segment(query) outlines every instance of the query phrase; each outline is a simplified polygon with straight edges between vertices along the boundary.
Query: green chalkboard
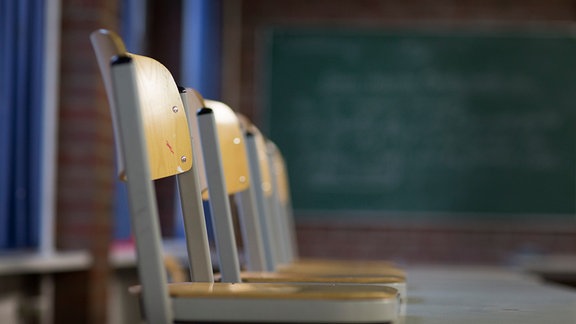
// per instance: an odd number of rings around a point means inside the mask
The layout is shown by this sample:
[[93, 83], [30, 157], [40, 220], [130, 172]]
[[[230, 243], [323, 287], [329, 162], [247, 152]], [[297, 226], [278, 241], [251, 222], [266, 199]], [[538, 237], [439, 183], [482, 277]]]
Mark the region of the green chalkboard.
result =
[[268, 34], [265, 67], [266, 118], [268, 134], [284, 152], [289, 168], [294, 208], [298, 211], [383, 211], [413, 213], [430, 212], [479, 217], [504, 217], [534, 215], [566, 218], [574, 214], [576, 189], [576, 41], [569, 32], [451, 31], [396, 31], [356, 29], [313, 29], [275, 28]]

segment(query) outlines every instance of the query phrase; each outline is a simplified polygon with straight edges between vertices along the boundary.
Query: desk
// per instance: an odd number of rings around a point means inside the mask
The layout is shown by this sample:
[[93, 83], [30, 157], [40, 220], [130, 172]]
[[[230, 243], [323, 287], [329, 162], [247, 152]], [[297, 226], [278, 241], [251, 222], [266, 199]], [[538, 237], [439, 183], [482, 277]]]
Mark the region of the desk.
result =
[[5, 323], [33, 322], [46, 323], [51, 323], [53, 315], [54, 303], [54, 275], [71, 272], [85, 271], [91, 267], [92, 259], [88, 251], [78, 251], [56, 252], [49, 254], [44, 254], [32, 251], [28, 252], [16, 251], [18, 252], [8, 252], [0, 254], [0, 322]]
[[[576, 291], [560, 286], [547, 284], [539, 280], [537, 276], [522, 270], [508, 269], [499, 267], [458, 266], [421, 266], [406, 268], [408, 275], [408, 300], [407, 315], [404, 324], [445, 324], [476, 323], [529, 324], [556, 323], [567, 324], [576, 323]], [[120, 250], [112, 253], [111, 263], [116, 266], [115, 288], [111, 288], [112, 294], [110, 323], [126, 323], [138, 320], [139, 312], [135, 298], [127, 293], [127, 287], [138, 282], [135, 268], [135, 257], [132, 250]], [[177, 251], [182, 249], [168, 249], [172, 251]], [[178, 257], [181, 253], [175, 253]]]
[[410, 324], [463, 323], [520, 323], [524, 324], [537, 323], [576, 323], [576, 291], [560, 286], [550, 285], [540, 282], [537, 277], [528, 274], [500, 268], [486, 267], [444, 267], [420, 267], [408, 269], [408, 302], [407, 315], [405, 323]]
[[537, 275], [545, 280], [549, 281], [562, 283], [576, 288], [576, 254], [561, 254], [559, 255], [552, 255], [541, 257], [535, 257], [525, 261], [522, 265], [526, 270]]
[[75, 271], [88, 269], [91, 265], [92, 261], [90, 254], [86, 251], [72, 251], [70, 252], [57, 252], [50, 254], [42, 254], [37, 252], [7, 253], [0, 254], [0, 276], [34, 274], [50, 274], [54, 273]]

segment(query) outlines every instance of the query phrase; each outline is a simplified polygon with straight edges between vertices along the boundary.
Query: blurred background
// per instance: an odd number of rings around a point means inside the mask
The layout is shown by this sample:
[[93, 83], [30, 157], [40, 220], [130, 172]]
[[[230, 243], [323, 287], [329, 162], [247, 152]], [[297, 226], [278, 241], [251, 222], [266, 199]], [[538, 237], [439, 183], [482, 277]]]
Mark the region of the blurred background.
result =
[[[576, 43], [573, 39], [576, 3], [568, 0], [497, 1], [291, 0], [1, 0], [0, 9], [0, 321], [14, 323], [131, 322], [136, 302], [126, 297], [125, 286], [136, 281], [127, 205], [123, 184], [115, 181], [114, 150], [108, 103], [89, 38], [91, 32], [102, 27], [120, 33], [130, 52], [151, 56], [166, 65], [180, 85], [196, 88], [204, 97], [224, 101], [253, 120], [279, 146], [288, 162], [300, 255], [352, 259], [390, 259], [402, 265], [431, 264], [481, 264], [523, 267], [555, 259], [558, 263], [576, 253], [576, 109]], [[173, 200], [174, 182], [158, 181], [157, 187], [163, 234], [169, 246], [178, 246], [183, 234]]]

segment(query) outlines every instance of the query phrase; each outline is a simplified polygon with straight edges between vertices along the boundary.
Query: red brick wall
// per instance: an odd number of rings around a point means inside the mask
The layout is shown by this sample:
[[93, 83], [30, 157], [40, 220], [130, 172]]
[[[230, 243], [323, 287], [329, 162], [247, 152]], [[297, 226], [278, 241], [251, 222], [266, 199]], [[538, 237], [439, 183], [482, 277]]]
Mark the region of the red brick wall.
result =
[[[240, 36], [238, 54], [230, 56], [230, 75], [225, 75], [223, 80], [237, 80], [224, 85], [233, 106], [260, 124], [261, 120], [259, 103], [263, 96], [261, 86], [258, 82], [261, 58], [258, 50], [261, 45], [259, 36], [263, 29], [270, 25], [299, 26], [305, 25], [356, 26], [412, 26], [420, 24], [465, 25], [512, 25], [573, 23], [576, 18], [576, 2], [569, 0], [408, 0], [404, 1], [378, 0], [243, 0], [240, 8], [233, 0], [223, 1], [233, 18], [225, 21], [224, 41], [233, 42]], [[426, 262], [439, 262], [506, 263], [519, 254], [529, 252], [556, 253], [576, 252], [576, 227], [547, 229], [516, 223], [502, 224], [495, 226], [487, 224], [465, 224], [458, 226], [447, 224], [393, 224], [382, 221], [361, 223], [325, 221], [301, 221], [297, 227], [301, 253], [305, 256], [326, 256], [344, 258], [390, 258], [411, 263]], [[239, 24], [240, 33], [235, 32], [233, 24]], [[230, 88], [238, 90], [230, 95]]]
[[522, 261], [522, 258], [542, 256], [549, 254], [567, 254], [576, 252], [576, 226], [563, 227], [559, 226], [543, 229], [535, 225], [523, 226], [513, 223], [481, 223], [453, 225], [444, 223], [434, 224], [406, 225], [381, 222], [342, 222], [303, 221], [299, 223], [297, 230], [300, 253], [302, 257], [322, 257], [344, 259], [380, 259], [393, 260], [401, 264], [436, 263], [459, 264], [471, 263], [512, 265]]
[[55, 323], [102, 323], [106, 322], [107, 283], [109, 270], [108, 263], [108, 251], [111, 235], [114, 167], [113, 162], [113, 148], [111, 122], [105, 93], [89, 38], [91, 32], [99, 28], [107, 28], [118, 30], [118, 1], [104, 0], [62, 0], [61, 76], [59, 128], [57, 215], [57, 244], [60, 249], [84, 249], [90, 251], [94, 262], [88, 272], [56, 276]]

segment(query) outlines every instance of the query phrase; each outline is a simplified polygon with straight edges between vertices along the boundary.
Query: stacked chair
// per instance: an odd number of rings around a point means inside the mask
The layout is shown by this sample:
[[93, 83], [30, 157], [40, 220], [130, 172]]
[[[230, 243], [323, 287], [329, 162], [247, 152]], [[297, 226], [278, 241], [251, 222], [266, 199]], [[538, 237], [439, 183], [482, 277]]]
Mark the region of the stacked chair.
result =
[[[239, 125], [236, 115], [228, 108], [215, 102], [207, 103], [194, 91], [177, 87], [170, 73], [162, 64], [148, 57], [127, 53], [120, 38], [110, 31], [95, 31], [91, 36], [110, 102], [121, 178], [127, 181], [133, 233], [136, 247], [138, 269], [141, 285], [130, 290], [141, 297], [145, 319], [151, 323], [162, 323], [194, 321], [231, 322], [291, 322], [354, 323], [394, 323], [399, 321], [398, 291], [394, 288], [378, 284], [340, 284], [316, 282], [312, 280], [290, 280], [250, 283], [243, 280], [240, 271], [234, 233], [229, 210], [227, 183], [222, 162], [222, 154], [228, 154], [225, 147], [221, 149], [219, 135], [225, 137], [231, 125]], [[173, 176], [177, 178], [185, 227], [191, 282], [167, 284], [153, 183], [155, 179]], [[216, 235], [216, 248], [218, 256], [221, 282], [214, 282], [211, 259], [202, 205], [203, 190], [208, 193]], [[231, 176], [248, 193], [238, 199], [244, 212], [256, 210], [254, 194], [250, 190], [250, 174]], [[230, 145], [232, 152], [243, 152], [244, 136], [237, 132]], [[193, 145], [193, 137], [201, 137], [203, 162], [197, 160], [199, 148]], [[253, 221], [251, 230], [243, 230], [244, 234], [258, 236], [258, 222]], [[262, 265], [267, 261], [262, 257], [255, 259]], [[218, 125], [229, 125], [223, 131], [218, 129]], [[204, 175], [198, 176], [201, 164]]]
[[[247, 243], [252, 237], [244, 238], [245, 252], [248, 256], [247, 260], [253, 259], [250, 255], [260, 254], [265, 250], [265, 272], [258, 266], [247, 264], [247, 269], [257, 269], [257, 271], [244, 272], [240, 274], [243, 281], [248, 282], [292, 282], [349, 284], [380, 285], [392, 287], [398, 290], [400, 294], [401, 314], [405, 314], [406, 284], [403, 271], [387, 263], [375, 262], [362, 262], [371, 266], [364, 267], [359, 263], [347, 264], [347, 261], [307, 261], [304, 271], [299, 271], [297, 265], [291, 269], [287, 266], [278, 267], [279, 260], [283, 260], [295, 244], [294, 240], [288, 238], [294, 235], [288, 230], [294, 226], [289, 223], [293, 220], [281, 216], [280, 200], [288, 201], [287, 187], [283, 187], [284, 193], [279, 187], [280, 182], [287, 184], [286, 176], [274, 171], [284, 166], [273, 159], [280, 157], [279, 152], [271, 142], [267, 143], [260, 131], [243, 116], [239, 116], [245, 135], [246, 149], [244, 154], [240, 149], [235, 156], [223, 155], [222, 160], [232, 160], [242, 165], [246, 164], [246, 158], [251, 168], [241, 174], [250, 174], [250, 183], [254, 190], [254, 200], [257, 206], [250, 208], [250, 212], [245, 211], [243, 206], [239, 206], [241, 223], [251, 224], [260, 224], [260, 228], [253, 231], [260, 234], [261, 238]], [[239, 124], [226, 122], [220, 123], [217, 117], [216, 124], [221, 133], [238, 133]], [[214, 106], [216, 111], [228, 111], [229, 116], [233, 116], [233, 111], [224, 104], [213, 101], [206, 101], [207, 106]], [[211, 165], [216, 165], [220, 162], [214, 160], [204, 161]], [[262, 248], [254, 250], [249, 249], [260, 244], [265, 244]], [[221, 179], [215, 179], [213, 186], [217, 186]], [[234, 139], [228, 137], [227, 141], [231, 143]], [[227, 177], [225, 182], [229, 180], [235, 180]], [[228, 173], [224, 166], [224, 173]], [[222, 128], [228, 128], [227, 132]], [[356, 270], [347, 272], [351, 269]]]
[[[359, 261], [324, 259], [302, 259], [298, 257], [297, 246], [293, 219], [287, 170], [285, 161], [278, 147], [269, 140], [256, 140], [256, 145], [257, 154], [267, 156], [263, 163], [268, 163], [269, 176], [265, 175], [265, 168], [260, 169], [263, 179], [270, 177], [273, 190], [271, 194], [265, 195], [263, 204], [269, 212], [266, 217], [275, 229], [277, 236], [281, 241], [276, 244], [272, 244], [276, 249], [274, 253], [276, 261], [273, 266], [276, 271], [283, 273], [320, 274], [338, 276], [344, 275], [369, 276], [390, 276], [405, 280], [406, 276], [405, 272], [388, 261]], [[262, 137], [261, 132], [254, 130], [255, 137]], [[261, 161], [262, 159], [252, 155], [250, 160]]]
[[[352, 274], [318, 273], [295, 273], [267, 271], [261, 271], [267, 267], [261, 263], [251, 264], [251, 260], [266, 260], [264, 264], [269, 260], [268, 253], [263, 256], [263, 250], [270, 250], [268, 245], [252, 250], [252, 248], [263, 244], [264, 239], [260, 239], [264, 233], [274, 232], [273, 236], [281, 237], [285, 235], [280, 227], [274, 226], [267, 226], [265, 221], [260, 221], [271, 217], [258, 217], [258, 211], [264, 211], [261, 215], [270, 215], [272, 211], [261, 203], [266, 197], [274, 196], [275, 179], [269, 171], [261, 187], [257, 186], [258, 181], [253, 180], [252, 174], [266, 173], [275, 166], [268, 164], [269, 158], [265, 150], [264, 139], [256, 127], [248, 123], [245, 118], [241, 118], [246, 127], [251, 129], [246, 134], [246, 143], [253, 143], [252, 139], [256, 140], [256, 159], [263, 162], [255, 168], [261, 172], [249, 172], [246, 166], [254, 161], [248, 162], [247, 152], [244, 148], [244, 144], [240, 139], [242, 131], [238, 122], [238, 116], [225, 104], [211, 100], [203, 100], [197, 92], [188, 88], [185, 102], [193, 103], [199, 107], [206, 106], [211, 108], [215, 121], [214, 127], [219, 139], [210, 139], [210, 143], [206, 143], [206, 139], [211, 138], [210, 134], [205, 135], [201, 128], [198, 137], [203, 139], [201, 145], [205, 150], [220, 145], [220, 157], [210, 152], [205, 153], [204, 162], [207, 168], [206, 173], [210, 175], [207, 184], [212, 200], [219, 201], [217, 205], [225, 205], [227, 201], [227, 195], [235, 195], [242, 193], [250, 195], [254, 194], [254, 198], [243, 198], [237, 209], [241, 211], [240, 220], [243, 233], [254, 233], [250, 235], [243, 235], [247, 262], [245, 268], [258, 270], [239, 273], [241, 280], [245, 282], [279, 282], [304, 283], [381, 285], [395, 288], [400, 292], [399, 299], [401, 306], [400, 314], [404, 314], [405, 308], [406, 285], [403, 277], [389, 274], [367, 275]], [[233, 242], [235, 238], [230, 238], [231, 220], [224, 227], [216, 226], [216, 238], [223, 235], [229, 238], [226, 242]], [[229, 215], [222, 219], [231, 219], [230, 208], [218, 211], [222, 215]], [[278, 245], [282, 240], [272, 240], [269, 242]], [[248, 206], [256, 202], [260, 202], [258, 207]], [[221, 169], [222, 171], [214, 172], [208, 168]], [[222, 274], [219, 278], [226, 281], [226, 275]], [[250, 186], [246, 188], [246, 184], [249, 177]], [[396, 272], [390, 266], [389, 272]], [[244, 191], [238, 192], [239, 187]], [[249, 189], [255, 188], [252, 193]], [[200, 125], [206, 124], [199, 121]], [[386, 272], [381, 268], [382, 273]]]

